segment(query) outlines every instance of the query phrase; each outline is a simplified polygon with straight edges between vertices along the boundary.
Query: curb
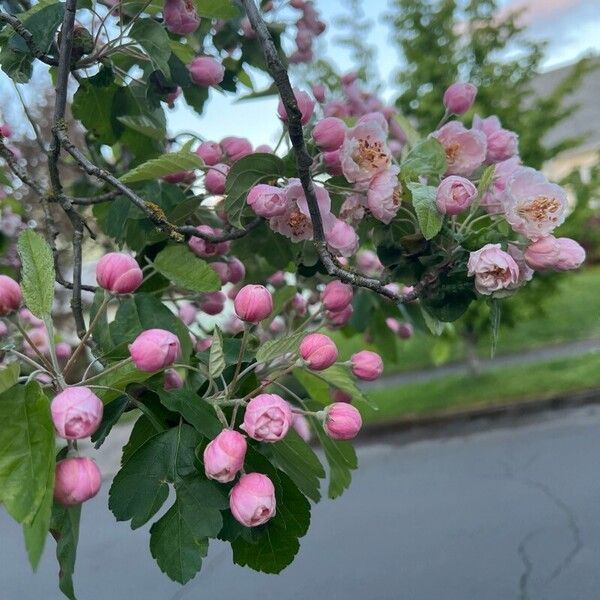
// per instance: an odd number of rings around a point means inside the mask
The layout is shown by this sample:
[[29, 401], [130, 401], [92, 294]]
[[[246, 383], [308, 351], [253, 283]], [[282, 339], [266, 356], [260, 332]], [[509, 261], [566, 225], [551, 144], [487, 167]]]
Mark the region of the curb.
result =
[[522, 418], [542, 412], [574, 408], [592, 404], [600, 404], [600, 389], [595, 388], [566, 394], [557, 395], [546, 398], [473, 407], [468, 409], [438, 411], [421, 415], [413, 414], [403, 418], [379, 423], [366, 424], [357, 442], [371, 442], [383, 435], [406, 432], [416, 432], [426, 429], [432, 431], [440, 430], [450, 426], [462, 426], [485, 420], [496, 422], [497, 421]]

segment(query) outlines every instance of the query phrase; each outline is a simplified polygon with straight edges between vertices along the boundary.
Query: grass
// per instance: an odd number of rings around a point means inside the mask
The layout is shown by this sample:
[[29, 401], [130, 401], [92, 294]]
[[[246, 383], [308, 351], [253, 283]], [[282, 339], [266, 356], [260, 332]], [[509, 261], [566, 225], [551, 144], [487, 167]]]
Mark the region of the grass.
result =
[[[535, 315], [521, 321], [513, 328], [501, 325], [497, 350], [497, 354], [504, 354], [574, 341], [600, 338], [600, 268], [594, 267], [580, 272], [568, 274], [561, 277], [557, 291], [544, 302], [545, 314]], [[386, 374], [431, 367], [444, 362], [455, 362], [464, 360], [465, 352], [462, 342], [458, 339], [434, 338], [428, 335], [420, 334], [407, 341], [397, 340], [398, 355], [399, 359], [397, 363], [386, 362]], [[358, 335], [348, 339], [339, 335], [335, 338], [340, 350], [340, 357], [345, 360], [353, 353], [366, 347], [362, 336]], [[488, 336], [484, 336], [478, 345], [481, 357], [489, 357], [490, 341]]]
[[454, 408], [458, 409], [489, 404], [507, 403], [531, 399], [541, 399], [551, 397], [563, 392], [600, 388], [600, 353], [592, 353], [573, 358], [557, 360], [542, 363], [498, 368], [486, 372], [475, 378], [471, 376], [453, 376], [447, 378], [371, 391], [368, 395], [374, 405], [378, 407], [379, 411], [370, 411], [364, 415], [365, 421], [371, 423]]

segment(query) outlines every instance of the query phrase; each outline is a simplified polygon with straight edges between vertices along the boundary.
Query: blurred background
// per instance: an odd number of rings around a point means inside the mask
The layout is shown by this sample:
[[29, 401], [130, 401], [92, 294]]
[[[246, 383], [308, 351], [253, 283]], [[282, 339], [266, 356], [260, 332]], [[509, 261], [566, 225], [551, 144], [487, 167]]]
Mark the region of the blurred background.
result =
[[[548, 598], [582, 600], [600, 597], [600, 477], [600, 414], [595, 405], [600, 395], [600, 0], [314, 0], [328, 28], [315, 44], [315, 62], [291, 68], [292, 79], [299, 88], [327, 78], [332, 72], [356, 71], [366, 87], [399, 108], [412, 128], [429, 132], [443, 114], [441, 95], [450, 82], [471, 81], [480, 87], [475, 112], [499, 115], [504, 126], [519, 133], [522, 162], [540, 169], [568, 190], [573, 213], [557, 233], [577, 240], [587, 249], [587, 265], [576, 273], [538, 277], [515, 297], [505, 301], [495, 358], [490, 359], [491, 338], [488, 314], [477, 308], [433, 336], [427, 330], [391, 339], [385, 351], [386, 377], [367, 389], [374, 405], [359, 451], [361, 466], [349, 491], [340, 500], [315, 507], [315, 525], [302, 545], [300, 558], [278, 578], [243, 571], [223, 559], [224, 548], [215, 548], [197, 580], [180, 590], [161, 576], [147, 555], [144, 530], [132, 537], [125, 524], [116, 525], [106, 506], [106, 489], [93, 501], [81, 524], [97, 534], [82, 536], [78, 576], [83, 598], [264, 598], [438, 599]], [[230, 135], [246, 135], [255, 145], [276, 142], [279, 134], [275, 97], [254, 93], [240, 102], [213, 91], [201, 119], [179, 103], [169, 115], [169, 134], [194, 131], [211, 140]], [[10, 565], [1, 598], [55, 598], [52, 559], [47, 556], [32, 583], [22, 559], [12, 558], [14, 548], [22, 546], [17, 530], [2, 516], [2, 532], [11, 543], [0, 545], [0, 564]], [[35, 141], [14, 86], [0, 72], [0, 112], [14, 127], [22, 152], [36, 154]], [[32, 83], [17, 91], [40, 123], [49, 115], [43, 92], [50, 84], [46, 70], [39, 69]], [[15, 204], [1, 199], [3, 261], [10, 260], [9, 249], [14, 233], [10, 218]], [[112, 446], [101, 449], [106, 472], [117, 465], [119, 445], [127, 435], [117, 433]], [[364, 346], [362, 334], [346, 337], [339, 333], [337, 341], [345, 357]], [[107, 582], [96, 567], [100, 559], [114, 574]], [[252, 86], [259, 91], [270, 83], [257, 77]], [[293, 46], [293, 26], [283, 43]]]

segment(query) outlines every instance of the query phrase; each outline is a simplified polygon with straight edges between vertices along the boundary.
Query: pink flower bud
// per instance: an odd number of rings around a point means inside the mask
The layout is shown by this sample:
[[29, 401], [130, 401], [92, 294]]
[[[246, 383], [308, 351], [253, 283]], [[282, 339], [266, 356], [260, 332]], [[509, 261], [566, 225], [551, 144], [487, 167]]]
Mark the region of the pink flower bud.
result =
[[252, 39], [256, 37], [256, 34], [254, 30], [248, 17], [244, 17], [240, 23], [240, 27], [243, 33], [244, 37], [248, 39]]
[[221, 63], [213, 58], [208, 56], [199, 56], [192, 60], [188, 68], [192, 82], [198, 85], [207, 87], [218, 85], [224, 78], [225, 69]]
[[97, 494], [101, 486], [101, 474], [99, 468], [92, 459], [85, 457], [64, 458], [56, 464], [55, 476], [54, 497], [57, 502], [64, 506], [73, 506], [89, 500]]
[[10, 138], [12, 135], [12, 130], [11, 128], [7, 123], [0, 125], [0, 137], [5, 138]]
[[204, 184], [207, 191], [212, 194], [220, 195], [225, 193], [227, 175], [229, 171], [229, 166], [222, 163], [217, 163], [210, 168], [206, 173], [204, 179]]
[[333, 402], [352, 403], [352, 396], [348, 393], [340, 389], [336, 388], [330, 391], [330, 395]]
[[[188, 242], [188, 247], [198, 256], [204, 258], [221, 254], [226, 254], [229, 250], [230, 246], [230, 242], [210, 242], [200, 237], [192, 236]], [[198, 232], [208, 236], [220, 235], [223, 231], [217, 228], [213, 229], [210, 225], [201, 225], [196, 228]]]
[[328, 173], [335, 176], [343, 173], [341, 161], [341, 151], [339, 149], [329, 152], [323, 152], [321, 156], [323, 161], [323, 165]]
[[402, 339], [410, 339], [414, 334], [414, 330], [413, 326], [409, 323], [405, 322], [400, 322], [397, 333], [398, 337]]
[[40, 327], [44, 325], [43, 320], [33, 315], [30, 310], [26, 308], [22, 308], [19, 312], [19, 318], [34, 327]]
[[237, 473], [243, 467], [247, 446], [246, 440], [243, 435], [236, 431], [229, 429], [224, 429], [206, 446], [203, 455], [204, 466], [206, 477], [223, 483], [227, 483], [233, 481]]
[[204, 294], [199, 304], [201, 310], [205, 313], [212, 316], [219, 314], [223, 311], [226, 299], [226, 296], [222, 292], [218, 291], [219, 292], [211, 292]]
[[174, 334], [168, 331], [161, 329], [151, 329], [141, 332], [129, 347], [129, 351], [134, 364], [139, 370], [147, 372], [154, 372], [169, 366], [174, 363], [181, 353], [181, 346], [178, 337]]
[[312, 89], [313, 96], [314, 96], [317, 101], [317, 102], [322, 103], [325, 101], [326, 91], [325, 86], [321, 84], [313, 84], [311, 89]]
[[356, 260], [358, 266], [362, 272], [367, 273], [378, 273], [382, 271], [384, 267], [379, 259], [377, 254], [370, 250], [361, 250], [357, 255]]
[[449, 113], [461, 115], [467, 112], [473, 104], [478, 91], [476, 86], [470, 83], [454, 83], [447, 88], [443, 97], [443, 103]]
[[283, 333], [285, 331], [286, 325], [284, 318], [279, 315], [274, 317], [269, 326], [269, 331], [275, 334]]
[[252, 438], [259, 441], [271, 442], [275, 442], [284, 438], [287, 433], [292, 421], [292, 414], [290, 406], [286, 401], [276, 394], [272, 394], [262, 393], [251, 399], [246, 407], [244, 418], [244, 422], [241, 428]]
[[343, 309], [339, 311], [327, 311], [326, 315], [330, 326], [335, 327], [341, 327], [345, 325], [349, 321], [352, 316], [353, 312], [353, 308], [351, 304], [349, 304]]
[[181, 305], [178, 312], [179, 317], [185, 325], [190, 325], [196, 320], [197, 314], [197, 309], [195, 305], [189, 302]]
[[302, 316], [306, 314], [307, 310], [307, 302], [305, 298], [300, 293], [296, 293], [292, 300], [291, 305], [293, 309], [298, 315]]
[[201, 20], [196, 11], [194, 4], [192, 0], [165, 0], [163, 11], [164, 24], [169, 32], [181, 35], [185, 35], [195, 31], [198, 27]]
[[550, 235], [539, 239], [529, 245], [525, 251], [524, 256], [526, 264], [533, 269], [539, 271], [548, 270], [563, 271], [577, 269], [585, 260], [585, 250], [576, 242], [569, 238], [557, 238]]
[[[29, 339], [35, 348], [42, 354], [48, 354], [50, 345], [46, 329], [43, 325], [35, 327], [28, 331], [28, 335]], [[26, 354], [31, 357], [35, 356], [35, 351], [30, 344], [29, 341], [24, 341], [23, 347]]]
[[246, 285], [240, 289], [234, 301], [234, 308], [237, 315], [241, 320], [254, 323], [261, 321], [269, 316], [273, 309], [273, 303], [271, 294], [263, 285]]
[[292, 426], [298, 435], [306, 442], [310, 442], [312, 436], [310, 426], [308, 421], [305, 416], [297, 413], [293, 414]]
[[338, 352], [336, 345], [328, 336], [318, 333], [313, 333], [304, 337], [301, 342], [299, 348], [299, 352], [301, 357], [312, 370], [320, 371], [328, 368], [334, 364], [337, 360]]
[[143, 273], [135, 259], [127, 254], [113, 252], [107, 254], [101, 258], [97, 264], [96, 271], [96, 279], [98, 284], [103, 288], [114, 294], [121, 294], [132, 293], [141, 285], [143, 278]]
[[231, 257], [228, 264], [229, 270], [229, 282], [235, 285], [239, 283], [244, 279], [245, 275], [245, 266], [239, 259], [235, 257]]
[[326, 241], [331, 251], [343, 257], [350, 257], [356, 252], [359, 242], [358, 235], [352, 226], [338, 218], [334, 217], [330, 221], [330, 225], [325, 232]]
[[471, 204], [477, 196], [477, 190], [473, 183], [467, 179], [459, 176], [447, 176], [439, 185], [436, 192], [436, 204], [438, 209], [441, 214], [456, 215], [466, 210]]
[[350, 404], [342, 402], [328, 405], [325, 410], [325, 418], [323, 426], [325, 431], [330, 438], [337, 440], [348, 440], [354, 438], [358, 433], [362, 426], [362, 419], [358, 410]]
[[180, 87], [178, 87], [172, 92], [168, 93], [165, 99], [165, 101], [170, 109], [174, 108], [174, 104], [177, 98], [181, 95], [181, 91], [182, 91]]
[[209, 337], [198, 340], [196, 346], [196, 351], [200, 353], [201, 352], [203, 352], [207, 350], [211, 347], [212, 343], [212, 337]]
[[220, 143], [221, 147], [229, 159], [234, 162], [244, 157], [249, 155], [254, 151], [251, 143], [248, 139], [234, 136], [230, 136], [223, 139]]
[[18, 309], [22, 301], [22, 294], [19, 284], [13, 279], [5, 275], [0, 275], [0, 315], [5, 315]]
[[247, 203], [257, 215], [265, 218], [269, 218], [281, 215], [285, 213], [288, 207], [288, 202], [285, 190], [277, 187], [265, 184], [257, 184], [250, 189], [247, 196]]
[[163, 386], [165, 390], [179, 389], [183, 387], [184, 382], [180, 374], [174, 369], [166, 369], [164, 373], [164, 386]]
[[235, 519], [246, 527], [254, 527], [265, 523], [276, 514], [276, 502], [274, 486], [268, 477], [260, 473], [249, 473], [242, 476], [230, 492], [230, 509]]
[[[315, 104], [307, 92], [296, 89], [294, 89], [294, 93], [301, 115], [301, 124], [306, 125], [310, 119], [313, 113]], [[279, 116], [282, 121], [287, 121], [287, 113], [282, 101], [280, 99], [277, 111]]]
[[322, 293], [321, 297], [323, 304], [327, 310], [335, 312], [343, 310], [352, 302], [353, 296], [353, 291], [351, 286], [338, 280], [333, 280], [326, 285]]
[[219, 144], [213, 141], [206, 141], [201, 143], [198, 147], [195, 152], [203, 161], [207, 165], [211, 166], [217, 164], [221, 160], [222, 156], [222, 152], [221, 148]]
[[326, 151], [333, 151], [339, 149], [343, 144], [347, 128], [344, 122], [340, 119], [336, 117], [327, 117], [317, 122], [312, 133], [313, 138], [318, 147]]
[[210, 268], [217, 274], [222, 286], [229, 282], [229, 268], [227, 263], [219, 261], [215, 262], [209, 264]]
[[86, 386], [68, 387], [51, 401], [51, 413], [54, 426], [57, 433], [62, 438], [71, 440], [85, 438], [94, 433], [100, 424], [103, 413], [103, 405], [100, 399]]
[[277, 271], [267, 278], [267, 282], [271, 285], [275, 287], [285, 284], [285, 273], [282, 271]]
[[377, 353], [364, 350], [354, 354], [351, 358], [352, 372], [358, 378], [362, 380], [371, 381], [376, 379], [383, 373], [383, 363], [382, 359]]
[[65, 360], [71, 356], [72, 352], [71, 346], [65, 342], [60, 342], [56, 344], [55, 349], [56, 355], [58, 359]]
[[255, 150], [256, 153], [265, 153], [270, 154], [274, 153], [273, 148], [267, 144], [262, 144], [258, 146], [257, 146]]

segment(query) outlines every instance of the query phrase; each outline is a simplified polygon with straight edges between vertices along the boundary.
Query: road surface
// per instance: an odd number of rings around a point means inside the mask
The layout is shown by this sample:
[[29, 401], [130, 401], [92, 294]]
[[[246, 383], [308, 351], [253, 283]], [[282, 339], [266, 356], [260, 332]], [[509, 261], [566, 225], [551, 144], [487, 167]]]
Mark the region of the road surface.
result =
[[[596, 600], [600, 595], [600, 406], [591, 406], [540, 415], [516, 422], [495, 422], [492, 427], [480, 424], [431, 439], [417, 439], [407, 434], [393, 434], [375, 443], [358, 447], [361, 465], [350, 490], [337, 501], [325, 501], [314, 508], [312, 525], [295, 563], [279, 576], [262, 575], [232, 565], [228, 545], [213, 544], [200, 575], [183, 588], [165, 579], [149, 556], [147, 529], [131, 532], [127, 524], [116, 523], [106, 507], [107, 486], [84, 509], [76, 581], [80, 600], [227, 600], [231, 599], [326, 600]], [[18, 527], [2, 513], [0, 520], [0, 599], [5, 600], [52, 600], [61, 598], [56, 587], [53, 543], [49, 543], [36, 576], [29, 573]]]

